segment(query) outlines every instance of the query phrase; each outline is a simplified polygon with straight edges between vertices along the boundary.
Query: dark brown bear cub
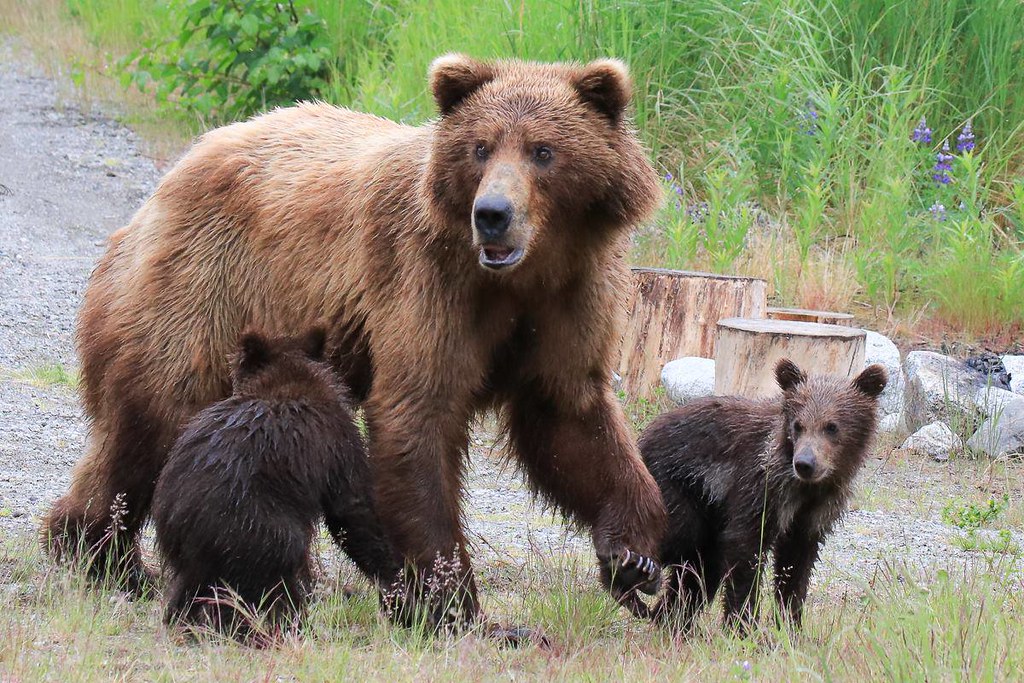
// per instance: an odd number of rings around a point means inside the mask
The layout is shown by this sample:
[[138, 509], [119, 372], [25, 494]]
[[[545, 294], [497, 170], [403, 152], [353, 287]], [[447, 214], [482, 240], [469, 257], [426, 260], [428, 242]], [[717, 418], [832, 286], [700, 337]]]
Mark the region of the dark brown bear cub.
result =
[[682, 628], [689, 629], [698, 611], [711, 601], [724, 582], [726, 623], [743, 627], [753, 623], [762, 563], [769, 549], [775, 556], [775, 593], [782, 614], [798, 625], [813, 568], [822, 543], [846, 508], [853, 479], [863, 464], [875, 431], [877, 400], [888, 380], [883, 367], [872, 364], [851, 381], [828, 376], [806, 376], [795, 364], [783, 358], [774, 371], [783, 395], [776, 399], [754, 400], [737, 397], [708, 397], [660, 416], [641, 435], [640, 446], [645, 462], [661, 488], [670, 517], [669, 530], [660, 548], [660, 559], [669, 575], [664, 595], [654, 609], [656, 618], [677, 620]]
[[166, 598], [166, 622], [211, 627], [246, 639], [252, 633], [244, 613], [265, 615], [273, 630], [286, 625], [301, 610], [311, 583], [310, 545], [322, 515], [330, 532], [363, 573], [380, 582], [390, 582], [401, 567], [376, 518], [369, 463], [344, 390], [321, 359], [325, 333], [317, 328], [303, 337], [267, 339], [257, 333], [245, 333], [232, 363], [233, 395], [197, 413], [175, 443], [155, 488], [153, 507], [157, 545], [172, 576]]

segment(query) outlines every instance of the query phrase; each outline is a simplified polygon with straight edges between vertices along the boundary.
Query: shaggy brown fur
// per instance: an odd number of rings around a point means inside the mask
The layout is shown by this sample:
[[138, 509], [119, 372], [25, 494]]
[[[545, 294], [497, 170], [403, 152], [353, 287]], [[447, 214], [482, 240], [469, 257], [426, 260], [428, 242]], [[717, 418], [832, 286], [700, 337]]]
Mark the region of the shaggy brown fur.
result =
[[[609, 381], [621, 329], [629, 230], [654, 210], [660, 193], [655, 173], [624, 116], [631, 83], [622, 64], [606, 59], [584, 66], [478, 61], [451, 55], [434, 62], [430, 80], [442, 117], [417, 128], [322, 104], [304, 104], [210, 132], [173, 169], [127, 227], [115, 233], [89, 284], [78, 326], [85, 405], [92, 422], [87, 453], [76, 468], [70, 492], [55, 504], [44, 528], [58, 552], [82, 536], [115, 566], [137, 567], [135, 537], [149, 510], [153, 484], [180, 427], [201, 408], [228, 395], [230, 386], [225, 356], [247, 325], [279, 335], [324, 321], [331, 360], [365, 408], [382, 517], [411, 565], [426, 573], [436, 557], [458, 556], [462, 568], [457, 615], [471, 619], [478, 610], [459, 507], [470, 419], [479, 410], [498, 406], [507, 417], [512, 449], [533, 487], [591, 531], [604, 576], [618, 595], [650, 577], [621, 563], [626, 553], [653, 554], [666, 519], [657, 486], [644, 467]], [[112, 498], [121, 491], [127, 496], [126, 531], [102, 543]]]
[[667, 566], [668, 586], [654, 613], [660, 618], [673, 617], [687, 630], [697, 612], [712, 599], [724, 581], [726, 621], [746, 625], [752, 622], [763, 560], [770, 549], [775, 555], [775, 594], [783, 614], [799, 624], [803, 604], [821, 544], [846, 509], [852, 482], [864, 461], [876, 428], [877, 399], [887, 382], [883, 367], [872, 364], [851, 382], [831, 376], [806, 377], [792, 362], [782, 359], [775, 370], [783, 395], [775, 400], [752, 400], [736, 397], [714, 397], [695, 401], [658, 417], [643, 433], [639, 443], [645, 461], [661, 488], [670, 518], [668, 533], [661, 546], [660, 559]]
[[375, 514], [369, 462], [345, 393], [322, 358], [324, 331], [317, 329], [300, 338], [266, 339], [255, 332], [244, 335], [233, 364], [233, 394], [198, 413], [188, 424], [170, 452], [154, 491], [153, 508], [157, 544], [172, 579], [166, 594], [165, 622], [206, 626], [242, 637], [250, 636], [249, 617], [264, 613], [274, 628], [285, 627], [301, 610], [312, 582], [310, 547], [320, 517], [324, 517], [330, 532], [363, 572], [385, 587], [396, 579], [401, 569], [400, 557], [390, 546]]

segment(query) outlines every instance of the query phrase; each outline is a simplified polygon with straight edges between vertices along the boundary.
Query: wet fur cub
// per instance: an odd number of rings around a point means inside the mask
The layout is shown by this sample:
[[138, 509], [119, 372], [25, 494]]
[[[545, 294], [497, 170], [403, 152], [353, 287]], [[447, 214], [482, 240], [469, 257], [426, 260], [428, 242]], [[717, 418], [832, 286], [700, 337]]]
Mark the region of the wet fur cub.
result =
[[268, 339], [256, 333], [245, 333], [232, 363], [233, 396], [208, 407], [190, 421], [174, 445], [156, 486], [153, 506], [158, 548], [172, 577], [166, 595], [166, 622], [210, 627], [245, 639], [252, 633], [246, 617], [234, 608], [240, 599], [247, 615], [264, 615], [273, 630], [286, 625], [301, 611], [312, 580], [310, 545], [322, 516], [331, 534], [364, 573], [379, 581], [392, 581], [401, 567], [379, 524], [374, 510], [369, 463], [344, 390], [321, 359], [325, 333], [317, 328], [304, 337]]
[[743, 626], [753, 623], [761, 567], [769, 549], [775, 560], [775, 592], [782, 614], [798, 625], [812, 572], [822, 543], [846, 509], [853, 479], [863, 464], [876, 429], [877, 400], [888, 380], [883, 367], [873, 364], [851, 381], [828, 376], [807, 376], [789, 360], [780, 360], [774, 374], [784, 394], [776, 399], [754, 400], [737, 397], [709, 397], [659, 416], [643, 433], [639, 443], [645, 462], [660, 486], [670, 517], [669, 530], [661, 546], [659, 559], [667, 568], [666, 592], [654, 609], [654, 617], [675, 620], [683, 629], [690, 629], [694, 618], [724, 583], [726, 623]]

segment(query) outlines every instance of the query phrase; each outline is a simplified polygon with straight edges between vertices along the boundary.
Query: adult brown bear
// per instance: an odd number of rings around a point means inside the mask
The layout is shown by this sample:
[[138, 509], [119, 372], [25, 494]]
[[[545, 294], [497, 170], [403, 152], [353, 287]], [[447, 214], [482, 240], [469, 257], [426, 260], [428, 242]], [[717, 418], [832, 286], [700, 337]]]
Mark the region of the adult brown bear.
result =
[[[417, 128], [319, 103], [303, 104], [210, 132], [176, 165], [127, 227], [115, 232], [87, 287], [78, 330], [85, 407], [91, 422], [86, 456], [76, 465], [70, 491], [55, 503], [43, 530], [55, 554], [89, 546], [98, 571], [121, 570], [131, 584], [144, 578], [135, 542], [165, 457], [183, 424], [201, 409], [231, 393], [227, 356], [245, 327], [281, 336], [319, 324], [327, 326], [329, 357], [365, 410], [382, 519], [419, 578], [428, 577], [437, 558], [458, 557], [456, 601], [435, 603], [433, 620], [473, 618], [478, 609], [459, 509], [469, 424], [474, 413], [494, 406], [503, 412], [512, 451], [536, 491], [591, 531], [604, 580], [617, 595], [638, 586], [653, 588], [654, 564], [635, 557], [655, 554], [666, 517], [657, 485], [646, 471], [609, 382], [619, 340], [629, 229], [654, 211], [659, 197], [658, 180], [625, 115], [632, 91], [624, 65], [605, 59], [584, 66], [514, 62], [483, 63], [455, 55], [436, 59], [429, 76], [441, 118]], [[110, 509], [119, 493], [128, 512], [111, 527]]]

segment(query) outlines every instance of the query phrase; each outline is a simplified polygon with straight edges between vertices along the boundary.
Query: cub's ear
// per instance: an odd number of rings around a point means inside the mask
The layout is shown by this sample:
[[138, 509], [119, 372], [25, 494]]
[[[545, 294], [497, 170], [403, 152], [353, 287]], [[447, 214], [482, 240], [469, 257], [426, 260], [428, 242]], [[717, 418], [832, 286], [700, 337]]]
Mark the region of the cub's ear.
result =
[[238, 373], [242, 375], [250, 374], [257, 371], [269, 361], [271, 354], [268, 342], [262, 334], [254, 331], [246, 331], [241, 338], [236, 363]]
[[308, 357], [313, 360], [318, 361], [323, 359], [326, 338], [326, 334], [323, 327], [316, 326], [310, 329], [303, 338], [301, 343], [301, 347]]
[[776, 380], [780, 388], [785, 392], [791, 391], [800, 384], [806, 381], [807, 377], [791, 360], [784, 358], [778, 361], [775, 370], [775, 374]]
[[436, 58], [429, 68], [429, 79], [434, 98], [442, 116], [449, 115], [458, 104], [475, 91], [496, 77], [492, 65], [477, 61], [460, 54], [449, 54]]
[[613, 125], [617, 125], [621, 120], [624, 112], [632, 97], [632, 84], [627, 68], [623, 62], [613, 59], [600, 59], [587, 64], [574, 80], [573, 84], [583, 100], [592, 106], [600, 113], [609, 119]]
[[855, 389], [868, 396], [874, 398], [881, 394], [887, 385], [888, 379], [887, 372], [884, 367], [878, 364], [873, 364], [865, 369], [853, 380], [852, 384]]

